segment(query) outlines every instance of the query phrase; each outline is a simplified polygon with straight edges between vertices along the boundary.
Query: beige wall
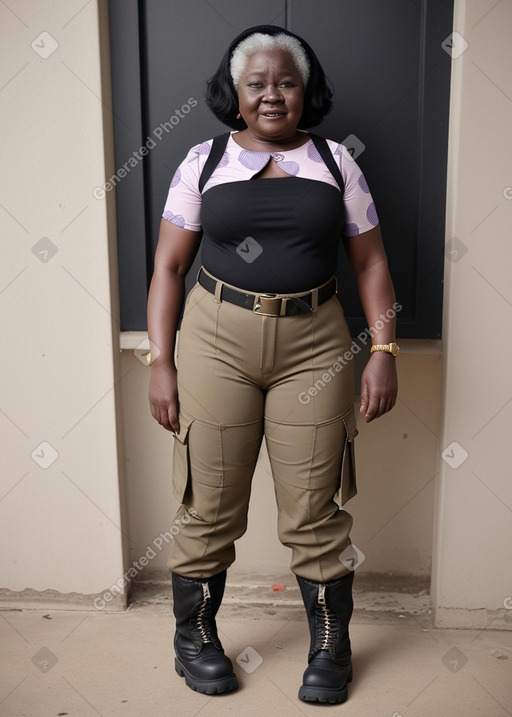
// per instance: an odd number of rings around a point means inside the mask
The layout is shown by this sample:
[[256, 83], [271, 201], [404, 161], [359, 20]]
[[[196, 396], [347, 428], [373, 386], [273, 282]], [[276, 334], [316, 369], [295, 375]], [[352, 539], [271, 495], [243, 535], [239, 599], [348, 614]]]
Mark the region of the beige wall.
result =
[[[132, 351], [142, 337], [123, 335], [120, 355], [116, 298], [115, 226], [112, 221], [112, 197], [96, 201], [91, 191], [113, 173], [106, 3], [75, 6], [63, 0], [36, 4], [12, 0], [8, 9], [0, 3], [4, 58], [0, 67], [3, 125], [10, 140], [2, 158], [9, 170], [2, 191], [0, 215], [4, 252], [1, 271], [0, 300], [5, 341], [0, 429], [7, 440], [0, 496], [0, 527], [4, 593], [49, 590], [91, 603], [95, 594], [103, 594], [137, 560], [150, 556], [131, 571], [139, 577], [163, 577], [175, 505], [170, 489], [171, 439], [150, 417], [146, 398], [149, 371]], [[469, 48], [453, 62], [447, 238], [459, 237], [469, 252], [447, 260], [443, 354], [437, 342], [406, 342], [399, 360], [400, 398], [394, 412], [371, 425], [361, 424], [357, 441], [359, 493], [347, 506], [355, 518], [353, 540], [366, 556], [359, 572], [428, 576], [434, 564], [433, 594], [438, 625], [475, 624], [511, 627], [504, 601], [512, 595], [507, 550], [512, 541], [510, 462], [507, 443], [512, 391], [507, 371], [510, 313], [510, 248], [508, 243], [512, 209], [510, 161], [511, 87], [507, 69], [512, 59], [508, 40], [512, 19], [512, 6], [507, 2], [456, 0], [455, 28], [469, 41]], [[289, 552], [277, 542], [275, 506], [267, 458], [263, 450], [254, 480], [249, 529], [238, 545], [238, 560], [230, 571], [230, 582], [265, 584], [270, 580], [290, 581]], [[455, 440], [469, 455], [457, 469], [449, 466], [440, 453]], [[453, 464], [464, 455], [457, 446], [444, 455]], [[47, 36], [30, 45], [45, 30], [59, 42], [54, 52]]]
[[[106, 203], [93, 199], [92, 191], [106, 175], [105, 158], [111, 167], [111, 117], [107, 107], [109, 92], [101, 78], [98, 6], [94, 1], [76, 15], [79, 5], [64, 0], [38, 3], [16, 1], [0, 7], [2, 46], [0, 93], [2, 120], [2, 186], [0, 215], [2, 242], [0, 310], [2, 314], [3, 363], [0, 426], [3, 442], [0, 512], [2, 588], [13, 591], [31, 590], [64, 593], [97, 594], [107, 589], [123, 572], [119, 470], [117, 451], [115, 368], [119, 356], [115, 272], [115, 258], [110, 255], [116, 228], [108, 223]], [[108, 25], [103, 11], [102, 42]]]
[[441, 459], [437, 496], [433, 595], [437, 625], [512, 626], [512, 596], [512, 571], [510, 567], [510, 547], [512, 543], [512, 463], [510, 456], [512, 413], [512, 383], [510, 376], [512, 301], [511, 281], [512, 271], [511, 228], [512, 224], [512, 82], [509, 70], [512, 63], [512, 6], [511, 2], [456, 2], [455, 28], [465, 39], [469, 47], [453, 64], [447, 211], [447, 241], [455, 237], [464, 245], [457, 255], [446, 261], [444, 329], [444, 357], [442, 451], [455, 442], [445, 455], [450, 464]]

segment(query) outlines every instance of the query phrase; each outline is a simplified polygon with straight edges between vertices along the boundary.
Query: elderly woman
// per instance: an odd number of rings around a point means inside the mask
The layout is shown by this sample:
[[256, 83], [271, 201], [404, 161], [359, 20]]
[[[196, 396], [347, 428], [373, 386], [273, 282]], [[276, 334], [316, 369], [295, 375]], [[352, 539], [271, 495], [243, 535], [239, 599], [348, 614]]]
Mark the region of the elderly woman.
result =
[[[393, 408], [397, 391], [393, 321], [378, 321], [395, 302], [374, 203], [362, 172], [342, 145], [305, 131], [319, 124], [330, 109], [332, 95], [316, 55], [305, 41], [277, 26], [259, 26], [246, 30], [233, 41], [208, 86], [207, 103], [216, 116], [235, 131], [193, 147], [174, 175], [162, 219], [148, 306], [152, 362], [150, 400], [152, 416], [174, 435], [173, 490], [181, 505], [178, 514], [182, 525], [169, 558], [174, 597], [176, 670], [190, 688], [208, 694], [228, 692], [239, 685], [219, 640], [215, 620], [223, 595], [227, 569], [235, 559], [234, 542], [245, 532], [251, 483], [263, 436], [270, 457], [279, 515], [279, 540], [292, 550], [291, 568], [297, 577], [309, 621], [312, 645], [298, 698], [311, 702], [345, 702], [352, 673], [348, 626], [352, 611], [352, 564], [342, 559], [350, 545], [351, 516], [341, 507], [355, 492], [352, 442], [355, 436], [353, 361], [347, 360], [352, 342], [333, 277], [341, 235], [357, 280], [359, 292], [369, 326], [381, 326], [361, 382], [361, 410], [368, 422]], [[175, 368], [175, 336], [184, 298], [184, 280], [203, 237], [202, 268], [185, 304]]]

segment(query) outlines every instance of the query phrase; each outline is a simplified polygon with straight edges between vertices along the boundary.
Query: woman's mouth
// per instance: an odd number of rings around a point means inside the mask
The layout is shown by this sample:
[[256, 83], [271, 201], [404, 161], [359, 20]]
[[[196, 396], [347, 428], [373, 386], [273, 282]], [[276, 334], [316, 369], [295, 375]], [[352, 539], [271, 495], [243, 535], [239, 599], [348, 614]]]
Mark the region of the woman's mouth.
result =
[[286, 113], [277, 111], [275, 112], [268, 112], [262, 113], [262, 116], [267, 118], [274, 119], [282, 117], [284, 117]]

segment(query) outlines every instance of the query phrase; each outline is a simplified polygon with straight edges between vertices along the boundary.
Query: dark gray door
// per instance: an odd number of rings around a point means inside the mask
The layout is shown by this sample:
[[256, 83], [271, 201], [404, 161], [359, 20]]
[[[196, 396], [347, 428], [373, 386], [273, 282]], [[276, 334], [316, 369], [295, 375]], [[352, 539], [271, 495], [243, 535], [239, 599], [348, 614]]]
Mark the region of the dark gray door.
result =
[[[316, 132], [349, 145], [366, 176], [377, 206], [398, 300], [403, 307], [398, 317], [400, 337], [439, 338], [441, 321], [450, 57], [441, 45], [452, 30], [453, 0], [257, 0], [251, 3], [205, 0], [111, 0], [111, 32], [117, 169], [142, 146], [147, 148], [116, 183], [123, 330], [145, 329], [145, 304], [160, 218], [172, 174], [191, 146], [227, 130], [212, 115], [204, 103], [205, 80], [212, 75], [229, 43], [242, 30], [256, 24], [277, 24], [303, 36], [316, 51], [335, 90], [333, 111]], [[364, 329], [365, 323], [353, 279], [342, 249], [337, 270], [342, 298], [353, 334]]]

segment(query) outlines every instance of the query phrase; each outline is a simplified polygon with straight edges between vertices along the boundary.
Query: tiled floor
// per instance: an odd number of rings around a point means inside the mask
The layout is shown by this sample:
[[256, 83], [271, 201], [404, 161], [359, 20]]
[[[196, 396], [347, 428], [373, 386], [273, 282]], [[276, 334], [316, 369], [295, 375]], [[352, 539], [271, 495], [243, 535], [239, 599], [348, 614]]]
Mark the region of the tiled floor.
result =
[[7, 717], [86, 717], [114, 715], [134, 717], [226, 717], [296, 717], [319, 714], [372, 717], [504, 717], [512, 715], [512, 632], [485, 630], [433, 630], [424, 596], [357, 596], [351, 632], [354, 655], [354, 678], [346, 704], [334, 706], [301, 703], [296, 696], [305, 666], [309, 637], [303, 608], [281, 592], [272, 606], [241, 604], [226, 597], [218, 621], [225, 650], [233, 660], [241, 687], [237, 692], [219, 696], [205, 696], [191, 691], [173, 669], [171, 608], [168, 601], [137, 603], [124, 613], [82, 612], [68, 609], [0, 608], [0, 645], [2, 668], [0, 675], [0, 715]]

